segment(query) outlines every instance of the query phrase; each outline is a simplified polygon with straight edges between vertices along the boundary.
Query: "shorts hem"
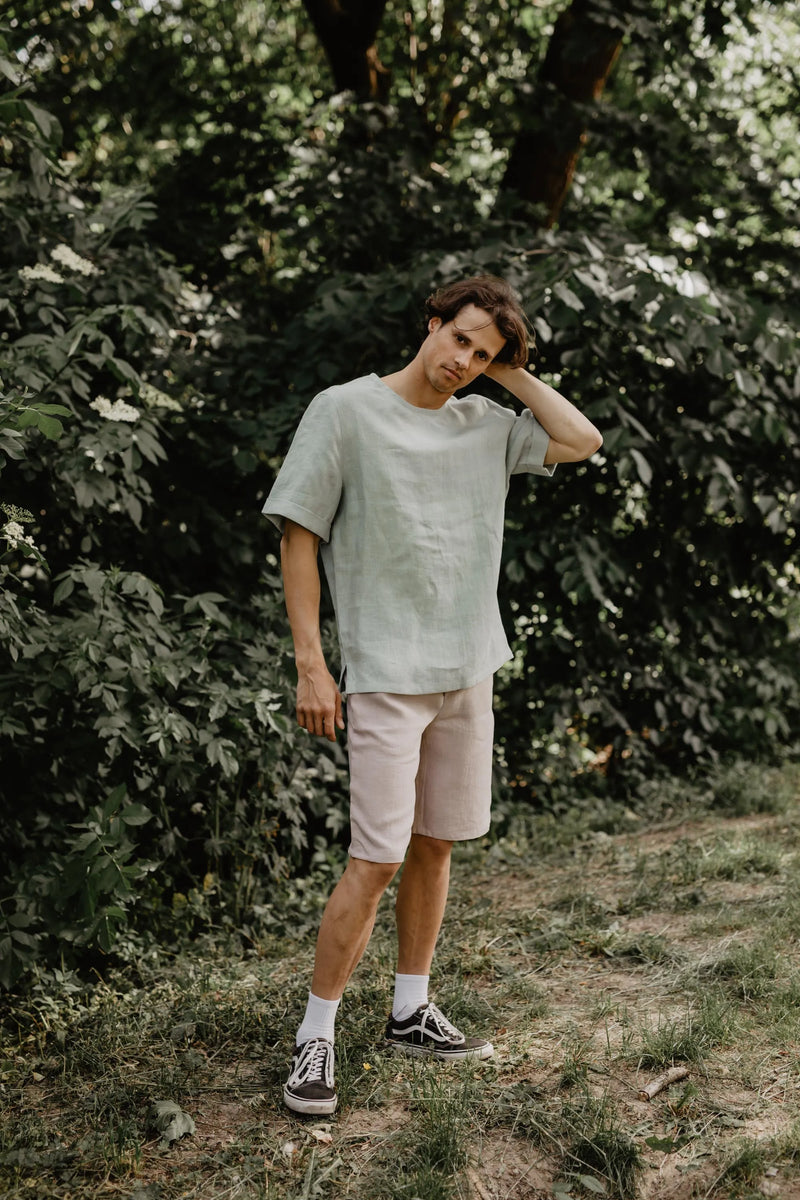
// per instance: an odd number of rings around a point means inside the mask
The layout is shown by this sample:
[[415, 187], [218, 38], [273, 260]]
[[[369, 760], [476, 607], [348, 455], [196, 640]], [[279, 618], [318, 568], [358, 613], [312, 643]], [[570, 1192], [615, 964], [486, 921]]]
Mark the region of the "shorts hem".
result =
[[477, 832], [459, 832], [455, 834], [451, 833], [435, 832], [433, 830], [422, 828], [415, 828], [411, 833], [439, 840], [456, 842], [469, 841], [485, 836], [489, 831], [491, 827], [491, 821]]
[[[379, 865], [387, 865], [393, 863], [403, 864], [408, 847], [407, 845], [399, 857], [391, 856], [386, 852], [380, 852], [380, 854], [368, 853], [361, 848], [351, 845], [348, 849], [348, 857]], [[382, 854], [386, 854], [385, 858]]]

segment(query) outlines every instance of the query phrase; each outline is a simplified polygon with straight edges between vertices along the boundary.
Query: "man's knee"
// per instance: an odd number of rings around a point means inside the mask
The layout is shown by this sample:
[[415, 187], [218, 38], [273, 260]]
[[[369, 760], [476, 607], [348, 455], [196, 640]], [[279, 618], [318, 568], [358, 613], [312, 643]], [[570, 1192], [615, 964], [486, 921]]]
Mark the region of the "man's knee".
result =
[[401, 866], [401, 862], [389, 863], [377, 863], [366, 860], [350, 857], [346, 872], [352, 884], [361, 891], [379, 899]]
[[410, 853], [419, 858], [424, 858], [430, 861], [444, 861], [449, 860], [453, 846], [453, 841], [435, 838], [420, 834], [413, 834], [409, 849]]

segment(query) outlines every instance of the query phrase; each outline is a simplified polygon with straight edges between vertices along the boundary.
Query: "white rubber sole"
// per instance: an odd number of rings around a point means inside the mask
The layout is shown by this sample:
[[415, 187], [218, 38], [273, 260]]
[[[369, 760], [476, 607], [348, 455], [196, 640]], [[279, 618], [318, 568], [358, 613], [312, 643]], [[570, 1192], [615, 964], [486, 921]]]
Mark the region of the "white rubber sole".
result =
[[487, 1042], [481, 1047], [471, 1048], [461, 1051], [442, 1051], [434, 1049], [386, 1039], [386, 1046], [395, 1052], [411, 1057], [432, 1057], [442, 1061], [463, 1061], [469, 1059], [485, 1060], [493, 1056], [494, 1052], [493, 1045]]
[[284, 1090], [283, 1096], [284, 1104], [291, 1110], [300, 1114], [313, 1115], [329, 1115], [335, 1111], [337, 1104], [337, 1096], [330, 1100], [306, 1100], [296, 1096]]

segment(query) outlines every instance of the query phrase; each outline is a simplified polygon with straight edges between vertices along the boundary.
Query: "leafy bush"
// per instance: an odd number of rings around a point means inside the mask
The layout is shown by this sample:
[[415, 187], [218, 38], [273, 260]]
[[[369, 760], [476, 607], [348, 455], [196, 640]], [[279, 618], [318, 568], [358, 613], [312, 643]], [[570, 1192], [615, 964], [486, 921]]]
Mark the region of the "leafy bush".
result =
[[[304, 856], [307, 818], [311, 814], [329, 838], [337, 838], [344, 824], [340, 763], [302, 736], [286, 715], [290, 702], [286, 648], [273, 630], [281, 625], [274, 592], [253, 600], [251, 620], [226, 618], [217, 594], [190, 596], [176, 612], [165, 611], [159, 594], [145, 577], [87, 563], [71, 569], [60, 581], [61, 598], [50, 613], [29, 605], [5, 621], [4, 635], [12, 652], [0, 679], [4, 757], [4, 820], [16, 889], [11, 921], [13, 958], [5, 961], [4, 978], [8, 984], [35, 949], [62, 954], [71, 946], [111, 947], [113, 930], [143, 890], [161, 905], [160, 925], [168, 929], [170, 908], [183, 923], [183, 899], [192, 887], [223, 892], [214, 917], [238, 924]], [[132, 888], [153, 871], [151, 886]]]
[[[385, 34], [395, 85], [392, 105], [359, 105], [323, 94], [324, 67], [298, 1], [254, 10], [233, 0], [203, 8], [106, 9], [12, 3], [0, 41], [0, 196], [8, 235], [0, 268], [0, 506], [0, 678], [6, 983], [34, 957], [106, 952], [127, 920], [189, 931], [201, 920], [238, 922], [293, 866], [307, 865], [315, 835], [336, 840], [343, 822], [342, 757], [301, 737], [290, 720], [292, 681], [279, 583], [257, 513], [304, 406], [321, 387], [364, 372], [394, 370], [418, 345], [421, 302], [435, 283], [479, 270], [505, 274], [519, 291], [537, 330], [540, 372], [594, 418], [606, 437], [602, 454], [545, 482], [512, 481], [500, 593], [516, 659], [498, 676], [498, 794], [556, 811], [576, 794], [634, 795], [655, 770], [707, 766], [732, 751], [753, 760], [778, 756], [800, 740], [796, 543], [799, 457], [796, 269], [784, 220], [791, 207], [795, 117], [780, 63], [768, 77], [747, 72], [746, 37], [766, 38], [776, 10], [746, 0], [724, 19], [689, 4], [636, 6], [636, 19], [559, 230], [543, 233], [532, 214], [498, 192], [511, 139], [533, 126], [527, 77], [547, 20], [530, 6], [498, 14], [465, 0], [462, 23], [420, 24], [411, 38]], [[740, 132], [738, 89], [760, 101]], [[676, 166], [693, 162], [690, 182]]]
[[[0, 732], [4, 853], [0, 982], [10, 986], [36, 957], [72, 961], [89, 952], [107, 953], [145, 895], [148, 921], [187, 929], [186, 896], [204, 894], [203, 919], [241, 923], [245, 913], [308, 855], [315, 830], [335, 840], [344, 825], [340, 757], [316, 746], [290, 721], [292, 683], [279, 579], [231, 534], [227, 494], [197, 489], [203, 463], [197, 453], [182, 476], [186, 444], [213, 450], [203, 400], [176, 371], [175, 343], [208, 332], [216, 313], [145, 238], [151, 207], [141, 191], [85, 188], [75, 184], [56, 157], [58, 125], [35, 104], [20, 96], [0, 106], [10, 164], [2, 179], [12, 237], [3, 272], [4, 395], [0, 412], [0, 464], [4, 518], [0, 564]], [[239, 571], [243, 587], [233, 599], [192, 584]], [[191, 499], [197, 515], [192, 526], [180, 519]], [[253, 454], [234, 478], [239, 481], [258, 464]], [[251, 526], [258, 526], [256, 498], [251, 495]], [[211, 563], [216, 545], [228, 551]]]

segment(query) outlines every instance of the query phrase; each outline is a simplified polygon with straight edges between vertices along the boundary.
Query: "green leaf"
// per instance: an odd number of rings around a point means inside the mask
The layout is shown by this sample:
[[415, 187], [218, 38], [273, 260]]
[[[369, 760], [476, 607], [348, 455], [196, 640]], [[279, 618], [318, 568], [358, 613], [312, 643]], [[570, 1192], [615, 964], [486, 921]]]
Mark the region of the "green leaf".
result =
[[18, 69], [15, 69], [14, 64], [0, 55], [0, 73], [15, 85], [19, 82], [19, 74]]
[[586, 307], [578, 296], [562, 281], [558, 281], [553, 286], [553, 292], [555, 296], [563, 302], [566, 306], [575, 311], [581, 311]]
[[72, 416], [71, 410], [65, 406], [60, 404], [47, 404], [37, 403], [35, 407], [37, 411], [53, 415]]
[[48, 438], [52, 440], [57, 440], [63, 432], [63, 424], [57, 419], [38, 412], [36, 423], [40, 431]]
[[587, 1190], [599, 1195], [607, 1195], [605, 1184], [595, 1177], [582, 1174], [578, 1176], [578, 1182]]
[[636, 465], [639, 476], [645, 487], [649, 487], [652, 480], [653, 473], [650, 464], [641, 452], [631, 446], [629, 452]]
[[22, 103], [29, 114], [31, 118], [40, 130], [44, 137], [49, 140], [60, 133], [60, 126], [58, 121], [51, 113], [32, 102], [24, 99]]
[[194, 1134], [196, 1127], [193, 1118], [174, 1102], [162, 1100], [153, 1102], [148, 1114], [148, 1121], [151, 1128], [156, 1132], [160, 1134], [162, 1143], [169, 1144], [184, 1136]]
[[53, 596], [53, 604], [56, 605], [69, 596], [74, 590], [74, 580], [69, 576], [61, 579], [54, 589]]
[[645, 1144], [652, 1149], [662, 1153], [672, 1153], [684, 1147], [691, 1139], [682, 1136], [675, 1140], [667, 1137], [663, 1138], [654, 1136], [645, 1139]]
[[145, 805], [137, 803], [132, 803], [123, 808], [120, 814], [121, 819], [126, 825], [133, 826], [140, 826], [145, 824], [153, 817], [153, 813]]
[[127, 793], [127, 788], [125, 784], [118, 784], [108, 795], [103, 806], [103, 815], [107, 820], [115, 813], [122, 803]]

